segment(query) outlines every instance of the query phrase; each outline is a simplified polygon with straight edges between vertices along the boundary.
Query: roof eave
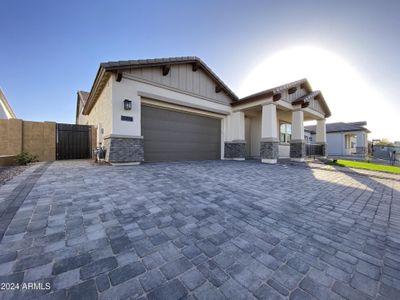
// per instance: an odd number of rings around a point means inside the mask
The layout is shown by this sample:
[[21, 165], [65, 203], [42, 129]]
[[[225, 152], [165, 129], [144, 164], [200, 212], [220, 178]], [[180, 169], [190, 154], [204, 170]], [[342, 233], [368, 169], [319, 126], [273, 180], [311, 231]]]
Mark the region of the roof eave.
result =
[[16, 115], [13, 110], [8, 101], [6, 97], [0, 88], [0, 98], [4, 105], [11, 117], [12, 118], [17, 118]]
[[185, 63], [198, 63], [206, 73], [216, 81], [223, 89], [227, 95], [231, 97], [234, 101], [238, 101], [239, 99], [237, 95], [212, 71], [200, 58], [194, 56], [192, 57], [187, 57], [184, 61], [183, 59], [179, 60], [171, 61], [167, 60], [163, 61], [146, 62], [145, 60], [141, 63], [133, 64], [128, 61], [124, 64], [120, 64], [110, 65], [110, 63], [102, 63], [99, 65], [107, 71], [114, 71], [112, 72], [120, 71], [128, 69], [144, 67], [154, 67], [159, 66], [163, 64], [174, 65]]
[[83, 115], [88, 115], [93, 107], [97, 99], [95, 99], [94, 93], [98, 87], [101, 79], [104, 75], [106, 71], [104, 67], [100, 65], [93, 84], [91, 90], [90, 90], [88, 98], [85, 104], [84, 108], [82, 112]]

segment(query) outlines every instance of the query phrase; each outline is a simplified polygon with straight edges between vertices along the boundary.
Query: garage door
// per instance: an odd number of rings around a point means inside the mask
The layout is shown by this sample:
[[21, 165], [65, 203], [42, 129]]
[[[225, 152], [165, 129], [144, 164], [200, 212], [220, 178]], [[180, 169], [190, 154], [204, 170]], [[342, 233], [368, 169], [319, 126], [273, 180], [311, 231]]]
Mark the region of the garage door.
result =
[[144, 155], [145, 161], [165, 161], [188, 160], [203, 160], [220, 159], [220, 152], [221, 146], [220, 142], [221, 128], [221, 120], [192, 114], [162, 109], [142, 105], [142, 134], [144, 138]]

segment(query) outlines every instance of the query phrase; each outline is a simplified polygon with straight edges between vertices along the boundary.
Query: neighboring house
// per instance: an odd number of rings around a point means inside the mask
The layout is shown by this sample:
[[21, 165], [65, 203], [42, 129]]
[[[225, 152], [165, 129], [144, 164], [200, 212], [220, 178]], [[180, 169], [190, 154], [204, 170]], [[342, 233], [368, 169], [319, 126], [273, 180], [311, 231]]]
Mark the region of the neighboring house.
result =
[[106, 160], [112, 163], [124, 163], [148, 161], [227, 159], [242, 160], [246, 158], [257, 158], [266, 163], [276, 163], [278, 158], [289, 157], [293, 160], [302, 161], [305, 156], [304, 128], [303, 121], [318, 120], [316, 141], [321, 144], [321, 150], [326, 143], [325, 120], [331, 113], [320, 91], [313, 91], [306, 79], [300, 80], [239, 99], [235, 94], [203, 61], [196, 57], [179, 57], [162, 59], [136, 60], [101, 63], [90, 93], [78, 92], [77, 111], [77, 123], [97, 126], [97, 142], [106, 148]]
[[391, 154], [394, 150], [396, 153], [396, 159], [398, 160], [400, 156], [400, 143], [398, 142], [393, 143], [395, 144], [385, 145], [379, 144], [375, 144], [373, 147], [373, 156], [376, 158], [384, 159], [386, 160], [390, 160], [391, 158]]
[[[327, 154], [330, 155], [346, 156], [351, 155], [366, 155], [368, 152], [368, 134], [370, 131], [366, 128], [367, 122], [364, 121], [360, 122], [356, 122], [346, 123], [342, 122], [326, 124], [327, 144]], [[312, 126], [305, 126], [305, 134], [307, 142], [311, 144], [316, 143], [316, 126], [310, 125]]]
[[16, 117], [16, 116], [8, 102], [4, 94], [0, 88], [0, 119], [15, 119]]
[[78, 91], [77, 94], [76, 114], [76, 124], [87, 125], [88, 123], [87, 116], [82, 114], [82, 112], [88, 98], [89, 94], [88, 92], [80, 91]]

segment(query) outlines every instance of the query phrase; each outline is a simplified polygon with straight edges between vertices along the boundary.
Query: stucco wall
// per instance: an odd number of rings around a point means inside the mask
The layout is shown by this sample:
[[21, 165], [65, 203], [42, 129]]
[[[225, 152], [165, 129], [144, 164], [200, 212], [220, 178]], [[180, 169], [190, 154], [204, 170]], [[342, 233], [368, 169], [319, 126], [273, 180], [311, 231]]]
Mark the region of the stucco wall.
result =
[[[204, 111], [220, 114], [222, 118], [224, 114], [228, 114], [232, 111], [230, 105], [218, 103], [186, 94], [167, 89], [147, 83], [136, 81], [129, 78], [123, 77], [120, 82], [113, 80], [112, 95], [112, 108], [113, 120], [112, 134], [118, 135], [141, 136], [141, 99], [152, 99], [158, 101], [161, 103], [170, 103], [175, 105], [186, 106], [195, 109], [200, 109]], [[128, 99], [132, 101], [132, 110], [128, 111], [124, 110], [123, 103], [124, 99]], [[133, 117], [133, 122], [123, 121], [121, 119], [121, 115]]]
[[[327, 150], [327, 154], [330, 155], [345, 155], [344, 144], [344, 138], [343, 133], [327, 133], [327, 145], [328, 143]], [[315, 141], [315, 134], [313, 137], [313, 141]]]
[[113, 118], [112, 109], [112, 85], [114, 80], [114, 76], [111, 76], [101, 93], [96, 103], [92, 109], [87, 117], [87, 121], [88, 125], [94, 125], [97, 129], [97, 145], [100, 143], [104, 143], [104, 136], [110, 135], [113, 129], [112, 116]]
[[261, 130], [261, 113], [256, 116], [252, 118], [251, 119], [251, 130], [250, 128], [251, 136], [251, 152], [250, 152], [252, 157], [260, 157], [260, 150]]

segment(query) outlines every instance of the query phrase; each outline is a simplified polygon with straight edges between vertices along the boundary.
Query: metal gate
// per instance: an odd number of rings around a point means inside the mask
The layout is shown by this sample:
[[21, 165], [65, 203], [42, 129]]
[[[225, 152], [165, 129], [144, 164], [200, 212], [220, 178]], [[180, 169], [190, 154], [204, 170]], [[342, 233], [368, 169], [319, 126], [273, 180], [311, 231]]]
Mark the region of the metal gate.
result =
[[323, 154], [323, 145], [313, 144], [306, 144], [306, 156], [322, 156]]
[[91, 157], [91, 126], [87, 125], [60, 124], [57, 124], [57, 134], [56, 138], [57, 146], [56, 156], [57, 160], [72, 159], [87, 159]]

